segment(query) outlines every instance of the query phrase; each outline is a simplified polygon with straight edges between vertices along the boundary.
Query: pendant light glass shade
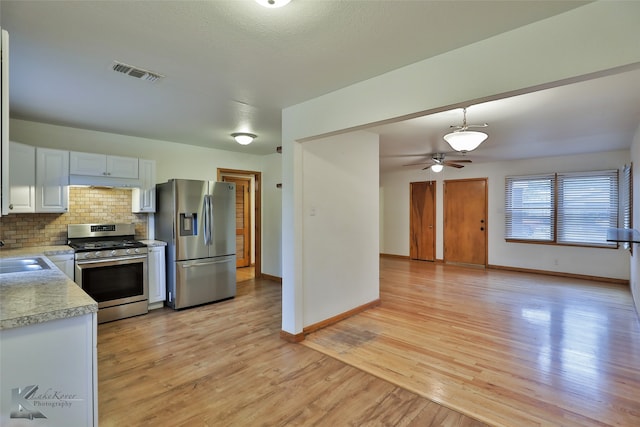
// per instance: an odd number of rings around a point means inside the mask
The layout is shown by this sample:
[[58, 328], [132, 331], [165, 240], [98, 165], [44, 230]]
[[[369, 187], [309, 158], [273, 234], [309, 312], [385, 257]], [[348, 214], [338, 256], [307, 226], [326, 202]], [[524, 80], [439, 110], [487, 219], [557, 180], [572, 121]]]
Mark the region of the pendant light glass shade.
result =
[[441, 172], [443, 170], [444, 166], [441, 164], [435, 164], [431, 166], [431, 170], [436, 173]]
[[463, 152], [471, 151], [477, 148], [483, 141], [487, 139], [488, 135], [482, 132], [474, 131], [463, 130], [452, 132], [444, 136], [445, 141], [456, 151]]

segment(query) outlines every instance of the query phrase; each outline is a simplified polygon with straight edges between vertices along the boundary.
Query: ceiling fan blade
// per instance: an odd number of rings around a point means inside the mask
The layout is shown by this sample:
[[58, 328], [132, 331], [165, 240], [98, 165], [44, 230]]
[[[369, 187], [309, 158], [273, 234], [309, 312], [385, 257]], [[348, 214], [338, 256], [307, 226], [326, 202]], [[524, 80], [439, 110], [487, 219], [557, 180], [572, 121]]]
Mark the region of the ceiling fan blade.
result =
[[417, 163], [402, 165], [406, 167], [409, 166], [413, 166], [426, 165], [430, 165], [433, 163], [431, 162], [420, 162], [422, 163]]
[[450, 160], [450, 162], [457, 163], [472, 163], [472, 160], [466, 159], [461, 159], [459, 160]]
[[463, 165], [458, 164], [451, 162], [444, 162], [444, 165], [447, 166], [458, 168], [462, 168], [465, 166]]

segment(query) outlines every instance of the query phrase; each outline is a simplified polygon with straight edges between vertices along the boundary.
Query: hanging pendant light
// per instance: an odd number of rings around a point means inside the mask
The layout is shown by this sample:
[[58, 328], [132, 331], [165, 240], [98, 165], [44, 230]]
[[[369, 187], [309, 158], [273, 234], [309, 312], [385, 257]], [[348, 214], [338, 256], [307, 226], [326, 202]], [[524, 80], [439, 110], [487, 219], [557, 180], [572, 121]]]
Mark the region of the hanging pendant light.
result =
[[488, 135], [482, 132], [476, 131], [469, 131], [468, 127], [487, 127], [487, 123], [480, 125], [467, 125], [466, 120], [466, 108], [463, 108], [463, 122], [462, 126], [451, 126], [455, 128], [454, 131], [444, 136], [445, 141], [456, 151], [464, 153], [475, 149], [484, 141], [488, 138]]

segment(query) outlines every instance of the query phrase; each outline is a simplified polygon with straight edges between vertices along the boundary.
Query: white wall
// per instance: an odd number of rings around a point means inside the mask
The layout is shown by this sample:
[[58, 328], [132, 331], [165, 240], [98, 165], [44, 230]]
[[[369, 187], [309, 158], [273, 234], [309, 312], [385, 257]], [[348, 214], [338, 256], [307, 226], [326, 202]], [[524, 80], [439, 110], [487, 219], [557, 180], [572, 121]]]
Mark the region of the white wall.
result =
[[[46, 124], [14, 119], [10, 119], [10, 140], [42, 147], [144, 158], [156, 161], [156, 178], [158, 183], [174, 178], [217, 180], [217, 168], [263, 171], [264, 182], [271, 182], [281, 176], [279, 155], [260, 156], [205, 148], [170, 142]], [[267, 218], [263, 217], [263, 228], [262, 251], [270, 255], [263, 258], [262, 269], [265, 274], [281, 277], [281, 270], [280, 254], [281, 248], [279, 231], [281, 226], [279, 215], [276, 219], [272, 212], [280, 210], [281, 201], [280, 197], [275, 197], [268, 191], [263, 194], [263, 212], [268, 212]]]
[[281, 221], [282, 211], [282, 189], [277, 188], [276, 185], [282, 182], [282, 175], [281, 171], [282, 163], [282, 155], [276, 153], [262, 157], [262, 218], [262, 254], [263, 272], [277, 277], [281, 277], [282, 266], [281, 247], [282, 223]]
[[462, 169], [445, 168], [443, 172], [437, 174], [417, 169], [385, 174], [381, 175], [381, 185], [385, 192], [383, 233], [385, 245], [381, 249], [382, 253], [409, 256], [409, 182], [437, 180], [436, 193], [436, 258], [443, 259], [443, 180], [488, 177], [488, 263], [492, 265], [561, 272], [629, 280], [629, 253], [621, 248], [617, 250], [566, 246], [509, 243], [504, 240], [504, 186], [506, 176], [561, 172], [570, 172], [612, 169], [620, 169], [630, 161], [630, 153], [626, 151], [611, 152], [493, 163], [474, 163]]
[[379, 219], [378, 164], [379, 152], [378, 135], [364, 132], [357, 132], [303, 143], [304, 176], [303, 181], [303, 229], [304, 235], [303, 262], [306, 267], [303, 274], [304, 316], [305, 327], [379, 299]]
[[[633, 164], [633, 228], [640, 231], [640, 124], [635, 134], [631, 150], [631, 160]], [[637, 313], [640, 315], [640, 244], [633, 244], [633, 254], [630, 261], [630, 281], [631, 289], [634, 300]]]
[[[557, 84], [568, 79], [640, 62], [640, 50], [637, 42], [640, 38], [640, 26], [636, 25], [640, 12], [640, 2], [594, 2], [559, 15], [387, 73], [288, 108], [283, 109], [283, 209], [282, 213], [283, 289], [282, 330], [294, 334], [302, 332], [304, 321], [303, 275], [306, 268], [301, 254], [305, 237], [302, 225], [304, 216], [302, 183], [304, 175], [301, 140], [363, 127], [378, 122], [420, 113], [442, 110], [453, 105], [462, 105], [474, 100], [494, 98], [499, 94], [512, 93], [536, 86]], [[392, 197], [386, 192], [385, 199]]]

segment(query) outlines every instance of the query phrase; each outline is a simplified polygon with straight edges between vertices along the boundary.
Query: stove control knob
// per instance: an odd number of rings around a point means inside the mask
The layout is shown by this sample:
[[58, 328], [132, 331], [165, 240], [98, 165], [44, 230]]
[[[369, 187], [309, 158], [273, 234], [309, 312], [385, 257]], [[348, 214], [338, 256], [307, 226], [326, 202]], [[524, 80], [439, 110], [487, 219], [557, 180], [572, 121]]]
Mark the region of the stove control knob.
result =
[[94, 253], [95, 257], [96, 258], [100, 258], [102, 255], [103, 254], [99, 251], [98, 251]]
[[112, 255], [110, 256], [114, 256], [118, 253], [117, 252], [116, 250], [112, 250], [110, 254]]
[[137, 247], [134, 251], [136, 252], [134, 253], [140, 253], [140, 249], [138, 248]]

